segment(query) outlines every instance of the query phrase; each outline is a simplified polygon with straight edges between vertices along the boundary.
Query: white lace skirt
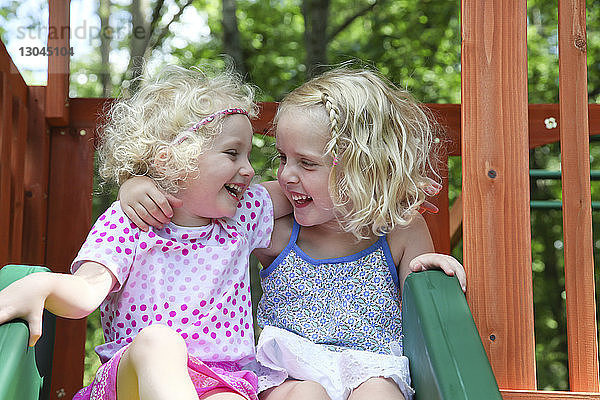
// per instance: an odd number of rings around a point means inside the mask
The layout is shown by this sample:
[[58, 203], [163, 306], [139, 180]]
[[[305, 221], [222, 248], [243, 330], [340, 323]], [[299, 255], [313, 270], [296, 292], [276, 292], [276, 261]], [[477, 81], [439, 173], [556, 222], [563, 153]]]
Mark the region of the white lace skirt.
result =
[[413, 399], [414, 391], [410, 386], [409, 363], [407, 357], [400, 355], [388, 355], [356, 350], [333, 351], [288, 331], [267, 325], [260, 335], [256, 357], [257, 362], [250, 367], [258, 376], [259, 392], [279, 385], [289, 378], [304, 380], [310, 380], [320, 383], [326, 390], [332, 400], [346, 400], [352, 391], [362, 383], [373, 377], [381, 377], [393, 379], [407, 400]]

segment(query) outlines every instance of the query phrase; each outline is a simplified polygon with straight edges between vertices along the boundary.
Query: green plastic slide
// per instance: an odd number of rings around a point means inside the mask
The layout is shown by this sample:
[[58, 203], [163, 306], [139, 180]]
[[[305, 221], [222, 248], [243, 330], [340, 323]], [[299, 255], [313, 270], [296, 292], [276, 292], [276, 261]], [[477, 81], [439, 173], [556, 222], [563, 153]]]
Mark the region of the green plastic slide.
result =
[[409, 358], [412, 382], [416, 392], [415, 400], [502, 400], [501, 395], [465, 297], [456, 278], [445, 275], [442, 271], [433, 270], [410, 274], [404, 284], [402, 309], [403, 307], [404, 354]]
[[[52, 357], [52, 351], [54, 340], [55, 317], [45, 310], [43, 320], [43, 331], [42, 336], [33, 349], [28, 346], [29, 330], [26, 321], [16, 320], [0, 325], [0, 399], [5, 400], [43, 400], [49, 398], [49, 391]], [[8, 265], [0, 269], [0, 290], [17, 280], [29, 274], [49, 270], [44, 267], [12, 265]]]

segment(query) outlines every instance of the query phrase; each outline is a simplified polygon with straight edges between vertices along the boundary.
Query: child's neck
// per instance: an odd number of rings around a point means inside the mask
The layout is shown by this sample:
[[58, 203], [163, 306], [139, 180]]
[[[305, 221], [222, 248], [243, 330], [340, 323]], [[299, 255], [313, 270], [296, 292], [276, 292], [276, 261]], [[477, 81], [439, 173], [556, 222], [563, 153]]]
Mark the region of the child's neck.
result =
[[176, 225], [186, 227], [197, 227], [204, 226], [210, 224], [212, 219], [192, 214], [183, 207], [178, 208], [173, 208], [173, 216], [171, 222]]
[[373, 235], [367, 239], [359, 240], [350, 232], [344, 232], [338, 225], [323, 224], [307, 227], [301, 226], [299, 234], [297, 244], [302, 250], [310, 256], [316, 259], [337, 258], [351, 255], [361, 251], [369, 247], [378, 240], [377, 236]]

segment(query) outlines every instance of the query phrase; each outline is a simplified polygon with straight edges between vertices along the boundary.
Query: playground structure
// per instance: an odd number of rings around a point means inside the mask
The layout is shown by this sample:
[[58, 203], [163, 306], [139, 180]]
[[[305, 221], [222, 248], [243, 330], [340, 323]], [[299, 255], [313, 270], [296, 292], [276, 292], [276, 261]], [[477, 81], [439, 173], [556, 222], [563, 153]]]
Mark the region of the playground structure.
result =
[[[451, 240], [462, 226], [464, 263], [469, 281], [467, 300], [504, 399], [600, 399], [591, 217], [589, 134], [600, 134], [600, 105], [588, 105], [587, 92], [585, 0], [559, 0], [559, 57], [560, 83], [559, 104], [529, 105], [527, 99], [526, 0], [462, 0], [462, 105], [436, 104], [428, 105], [447, 128], [451, 139], [448, 155], [462, 155], [462, 197], [449, 209], [447, 183], [435, 201], [441, 213], [427, 217], [437, 251], [449, 253]], [[48, 57], [48, 82], [46, 87], [27, 87], [2, 43], [0, 46], [0, 227], [0, 265], [11, 263], [45, 265], [58, 272], [66, 272], [90, 228], [95, 123], [106, 99], [68, 98], [69, 55]], [[536, 390], [531, 261], [531, 236], [529, 202], [529, 149], [560, 140], [561, 144], [569, 383], [571, 392], [546, 392]], [[86, 322], [57, 318], [52, 379], [51, 398], [70, 398], [82, 384]], [[69, 0], [51, 0], [49, 24], [56, 32], [69, 32]], [[266, 132], [276, 109], [275, 103], [265, 103], [254, 125], [255, 132]], [[48, 47], [69, 48], [69, 34], [49, 37]], [[558, 127], [550, 128], [543, 121], [554, 117]]]

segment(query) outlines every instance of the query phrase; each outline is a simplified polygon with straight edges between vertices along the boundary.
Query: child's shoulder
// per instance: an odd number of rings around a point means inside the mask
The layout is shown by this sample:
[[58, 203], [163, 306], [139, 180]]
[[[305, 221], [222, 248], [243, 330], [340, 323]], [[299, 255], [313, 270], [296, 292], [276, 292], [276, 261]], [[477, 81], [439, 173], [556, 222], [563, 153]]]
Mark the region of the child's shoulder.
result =
[[418, 245], [419, 247], [424, 244], [427, 245], [431, 242], [431, 237], [425, 220], [420, 213], [417, 212], [409, 224], [405, 226], [395, 228], [387, 234], [387, 239], [395, 264], [398, 265], [404, 254], [406, 248]]
[[99, 216], [97, 222], [104, 221], [111, 221], [114, 223], [132, 225], [132, 228], [136, 228], [136, 227], [122, 209], [119, 201], [116, 200]]
[[246, 209], [248, 210], [253, 209], [261, 209], [265, 208], [272, 209], [272, 204], [271, 199], [269, 193], [266, 188], [259, 184], [251, 184], [244, 192], [240, 201], [238, 208], [243, 210]]
[[291, 214], [279, 218], [274, 221], [270, 244], [267, 248], [261, 249], [256, 249], [254, 253], [257, 257], [263, 266], [267, 266], [271, 264], [279, 254], [283, 252], [290, 240], [293, 228], [293, 218]]

